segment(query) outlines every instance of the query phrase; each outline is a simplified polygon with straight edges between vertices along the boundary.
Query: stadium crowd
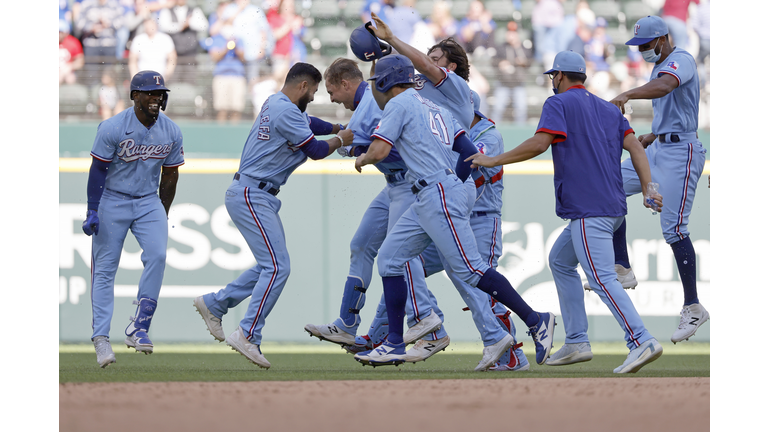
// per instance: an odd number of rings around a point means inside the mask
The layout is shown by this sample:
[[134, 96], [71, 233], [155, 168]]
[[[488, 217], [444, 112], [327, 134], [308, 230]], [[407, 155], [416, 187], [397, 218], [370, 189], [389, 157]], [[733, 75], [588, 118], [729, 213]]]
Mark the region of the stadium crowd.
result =
[[[703, 129], [709, 126], [709, 0], [286, 0], [59, 0], [60, 71], [60, 116], [108, 118], [127, 104], [127, 83], [136, 71], [148, 69], [162, 72], [175, 100], [173, 117], [215, 118], [218, 122], [241, 121], [243, 114], [257, 114], [263, 101], [280, 87], [289, 67], [299, 60], [312, 63], [322, 70], [338, 56], [351, 57], [346, 39], [355, 27], [370, 20], [370, 11], [381, 17], [402, 40], [425, 51], [437, 41], [452, 36], [464, 46], [471, 60], [470, 87], [482, 96], [481, 110], [498, 122], [524, 123], [537, 120], [535, 109], [551, 93], [542, 74], [544, 65], [550, 65], [557, 52], [570, 49], [583, 55], [587, 62], [588, 90], [606, 99], [648, 80], [652, 65], [643, 61], [635, 46], [625, 46], [637, 18], [650, 14], [662, 16], [668, 24], [673, 44], [692, 53], [699, 63], [702, 89], [700, 124]], [[328, 113], [336, 113], [336, 107], [327, 99]], [[314, 105], [323, 106], [320, 92]], [[639, 118], [644, 113], [642, 106], [634, 112]], [[645, 111], [650, 119], [650, 103]]]

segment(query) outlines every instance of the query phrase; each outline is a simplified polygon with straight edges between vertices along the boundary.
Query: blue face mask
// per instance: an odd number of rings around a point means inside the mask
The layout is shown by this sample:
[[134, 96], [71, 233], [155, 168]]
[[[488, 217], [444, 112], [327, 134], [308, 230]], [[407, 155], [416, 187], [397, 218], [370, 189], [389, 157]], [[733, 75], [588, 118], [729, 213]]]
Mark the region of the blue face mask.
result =
[[657, 39], [657, 42], [653, 49], [642, 51], [641, 54], [645, 61], [651, 63], [656, 63], [661, 57], [661, 53], [656, 54], [655, 50], [658, 45], [658, 43], [660, 39]]
[[557, 93], [559, 92], [557, 87], [554, 82], [554, 79], [552, 79], [553, 87], [552, 89], [555, 95], [559, 94]]

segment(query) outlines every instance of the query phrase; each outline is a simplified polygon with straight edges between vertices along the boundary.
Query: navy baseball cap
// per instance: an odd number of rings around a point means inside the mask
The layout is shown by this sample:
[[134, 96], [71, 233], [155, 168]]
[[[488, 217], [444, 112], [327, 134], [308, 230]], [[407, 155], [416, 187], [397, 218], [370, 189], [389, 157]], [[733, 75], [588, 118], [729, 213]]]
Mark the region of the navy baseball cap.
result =
[[625, 45], [643, 45], [657, 38], [668, 34], [668, 27], [664, 20], [657, 16], [649, 16], [639, 19], [634, 27], [634, 36], [632, 39], [625, 43]]
[[562, 51], [555, 56], [552, 69], [548, 70], [543, 74], [549, 74], [557, 71], [581, 73], [586, 73], [586, 66], [584, 58], [580, 54], [576, 53], [571, 50], [566, 51]]

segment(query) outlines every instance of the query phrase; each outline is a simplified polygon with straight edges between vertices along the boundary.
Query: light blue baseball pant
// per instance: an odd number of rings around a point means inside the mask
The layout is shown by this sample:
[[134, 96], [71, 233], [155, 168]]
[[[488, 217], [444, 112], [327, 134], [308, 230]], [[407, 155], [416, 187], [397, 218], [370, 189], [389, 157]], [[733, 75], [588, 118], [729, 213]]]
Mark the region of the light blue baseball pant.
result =
[[[410, 184], [404, 180], [394, 183], [388, 183], [372, 202], [366, 211], [351, 244], [350, 271], [342, 298], [340, 316], [333, 323], [347, 333], [355, 335], [360, 323], [359, 315], [349, 312], [350, 307], [359, 310], [365, 305], [365, 292], [354, 293], [356, 283], [360, 281], [366, 291], [372, 278], [373, 262], [387, 234], [380, 229], [384, 225], [387, 231], [391, 229], [400, 217], [410, 206], [415, 198], [410, 189]], [[406, 264], [406, 280], [408, 287], [408, 299], [406, 311], [408, 326], [414, 325], [434, 311], [443, 319], [442, 313], [437, 306], [437, 301], [427, 287], [422, 261], [417, 257]], [[441, 329], [432, 336], [443, 337], [448, 333]], [[387, 319], [378, 321], [379, 325], [385, 324]], [[383, 305], [384, 298], [382, 293], [380, 306]], [[376, 311], [378, 316], [383, 311]], [[386, 312], [381, 315], [386, 318]]]
[[100, 226], [99, 233], [92, 236], [91, 290], [93, 336], [109, 336], [110, 326], [114, 308], [114, 283], [125, 238], [130, 229], [142, 249], [141, 258], [144, 268], [138, 284], [139, 289], [137, 299], [145, 298], [158, 299], [164, 274], [168, 236], [168, 219], [164, 208], [156, 193], [137, 199], [106, 189], [103, 194], [98, 211]]
[[282, 204], [276, 197], [258, 188], [247, 187], [234, 180], [227, 191], [225, 197], [225, 205], [232, 220], [245, 239], [258, 264], [245, 272], [233, 282], [214, 295], [205, 295], [206, 306], [218, 312], [224, 309], [229, 304], [235, 305], [250, 294], [251, 298], [244, 317], [239, 324], [244, 334], [252, 343], [260, 345], [262, 337], [261, 332], [267, 317], [276, 303], [290, 275], [290, 262], [282, 223], [278, 213]]
[[[702, 174], [706, 158], [706, 150], [693, 134], [680, 134], [681, 141], [676, 143], [660, 143], [658, 139], [646, 148], [646, 154], [650, 167], [653, 181], [659, 184], [659, 192], [663, 198], [663, 206], [660, 213], [660, 222], [665, 241], [669, 244], [675, 243], [689, 236], [688, 227], [688, 221], [692, 208], [698, 182]], [[626, 196], [642, 193], [642, 186], [630, 158], [622, 162], [622, 174]]]
[[624, 217], [595, 217], [591, 218], [571, 220], [554, 244], [549, 256], [549, 263], [557, 289], [566, 335], [565, 343], [576, 343], [589, 342], [587, 333], [588, 323], [584, 300], [585, 294], [576, 268], [579, 263], [587, 276], [588, 283], [609, 309], [625, 333], [625, 340], [630, 350], [653, 337], [646, 329], [639, 314], [617, 278], [614, 262], [613, 243], [613, 233], [622, 223]]

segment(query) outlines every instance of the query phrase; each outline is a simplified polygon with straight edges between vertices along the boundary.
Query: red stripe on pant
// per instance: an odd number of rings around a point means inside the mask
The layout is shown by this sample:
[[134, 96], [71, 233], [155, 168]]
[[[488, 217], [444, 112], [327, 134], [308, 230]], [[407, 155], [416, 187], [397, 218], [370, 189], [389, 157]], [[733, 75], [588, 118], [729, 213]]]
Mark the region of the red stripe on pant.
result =
[[442, 184], [438, 183], [437, 185], [439, 192], [441, 203], [442, 209], [445, 215], [451, 230], [454, 239], [461, 256], [467, 267], [471, 272], [476, 273], [482, 276], [484, 273], [474, 268], [471, 264], [465, 253], [448, 210], [447, 205], [445, 198], [445, 193]]
[[249, 329], [248, 336], [251, 337], [254, 329], [259, 319], [263, 309], [266, 299], [271, 291], [274, 281], [279, 270], [276, 258], [268, 238], [257, 216], [249, 199], [249, 188], [247, 186], [244, 190], [244, 195], [245, 201], [252, 216], [264, 240], [271, 257], [274, 269], [274, 271], [264, 295], [261, 300], [254, 320]]
[[684, 213], [687, 200], [688, 190], [688, 184], [690, 180], [692, 159], [693, 151], [693, 145], [689, 143], [688, 146], [688, 155], [686, 167], [686, 175], [683, 184], [683, 192], [680, 205], [678, 212], [678, 216], [677, 223], [675, 230], [678, 236], [681, 240], [685, 238], [680, 231], [680, 226], [683, 222]]

